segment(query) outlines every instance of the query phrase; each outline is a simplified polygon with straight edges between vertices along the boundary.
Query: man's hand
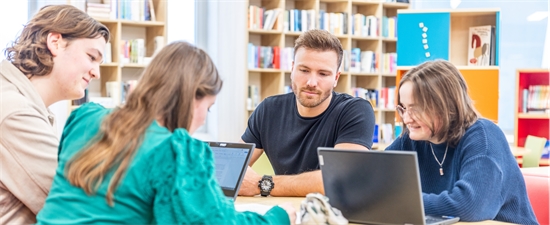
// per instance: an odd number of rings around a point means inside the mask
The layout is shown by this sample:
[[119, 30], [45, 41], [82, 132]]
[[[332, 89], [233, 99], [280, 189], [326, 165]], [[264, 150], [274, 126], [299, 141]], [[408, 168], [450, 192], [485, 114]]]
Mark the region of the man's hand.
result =
[[260, 181], [262, 177], [255, 172], [249, 165], [248, 167], [245, 176], [243, 180], [239, 191], [239, 195], [244, 196], [252, 196], [260, 194], [260, 190], [258, 186], [258, 182]]

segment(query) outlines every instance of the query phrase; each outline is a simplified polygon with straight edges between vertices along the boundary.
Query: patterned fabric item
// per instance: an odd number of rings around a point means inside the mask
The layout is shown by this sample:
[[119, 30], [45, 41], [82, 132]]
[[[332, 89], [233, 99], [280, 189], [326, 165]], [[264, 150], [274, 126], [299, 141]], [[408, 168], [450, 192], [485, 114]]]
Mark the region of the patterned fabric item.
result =
[[306, 196], [306, 199], [302, 201], [301, 206], [299, 218], [301, 219], [301, 225], [315, 225], [319, 224], [342, 225], [348, 224], [348, 220], [341, 214], [340, 210], [333, 207], [328, 203], [329, 199], [325, 196], [319, 193], [311, 193]]

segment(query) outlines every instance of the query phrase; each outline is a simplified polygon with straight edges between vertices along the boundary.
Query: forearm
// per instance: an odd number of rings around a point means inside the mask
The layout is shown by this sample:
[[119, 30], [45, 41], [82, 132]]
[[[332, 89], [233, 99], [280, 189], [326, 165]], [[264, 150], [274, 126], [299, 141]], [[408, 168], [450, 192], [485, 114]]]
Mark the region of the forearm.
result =
[[273, 178], [275, 186], [271, 193], [272, 196], [306, 196], [308, 193], [317, 192], [324, 194], [324, 191], [322, 179], [322, 175], [320, 170], [314, 170], [316, 171], [306, 172], [296, 175], [284, 175], [274, 176]]

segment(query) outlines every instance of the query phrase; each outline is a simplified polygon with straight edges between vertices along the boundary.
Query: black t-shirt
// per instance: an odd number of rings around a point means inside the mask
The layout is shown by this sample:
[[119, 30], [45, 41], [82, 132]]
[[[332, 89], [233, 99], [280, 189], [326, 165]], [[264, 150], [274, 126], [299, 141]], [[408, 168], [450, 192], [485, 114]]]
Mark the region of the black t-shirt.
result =
[[320, 169], [317, 153], [317, 147], [332, 147], [340, 143], [350, 143], [362, 145], [371, 149], [375, 120], [373, 108], [366, 100], [353, 97], [347, 94], [340, 94], [334, 92], [329, 107], [322, 113], [315, 117], [307, 118], [299, 115], [295, 95], [291, 93], [268, 97], [257, 107], [249, 119], [247, 128], [242, 137], [243, 142], [255, 143], [257, 148], [264, 150], [273, 167], [275, 174], [280, 175], [298, 174], [304, 172]]

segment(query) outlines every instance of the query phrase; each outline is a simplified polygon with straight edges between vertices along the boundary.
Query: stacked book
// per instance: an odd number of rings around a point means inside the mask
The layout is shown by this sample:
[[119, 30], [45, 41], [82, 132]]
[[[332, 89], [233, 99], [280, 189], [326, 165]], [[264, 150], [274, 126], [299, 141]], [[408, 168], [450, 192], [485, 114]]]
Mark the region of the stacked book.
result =
[[117, 17], [115, 13], [114, 17], [115, 16], [114, 18], [112, 18], [111, 11], [111, 5], [112, 4], [87, 2], [86, 5], [86, 10], [87, 14], [94, 18], [105, 19], [113, 19]]

